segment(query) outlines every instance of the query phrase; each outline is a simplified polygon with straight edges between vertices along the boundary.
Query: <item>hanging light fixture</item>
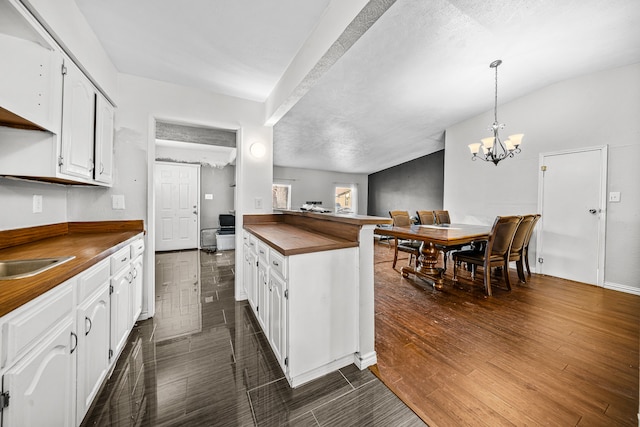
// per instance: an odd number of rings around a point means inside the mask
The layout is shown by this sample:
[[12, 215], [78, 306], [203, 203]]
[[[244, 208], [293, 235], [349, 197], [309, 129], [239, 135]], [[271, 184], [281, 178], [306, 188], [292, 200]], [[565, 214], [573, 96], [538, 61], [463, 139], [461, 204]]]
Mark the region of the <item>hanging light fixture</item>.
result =
[[[499, 162], [508, 157], [514, 157], [514, 155], [521, 152], [520, 147], [524, 134], [518, 134], [510, 135], [507, 140], [503, 142], [500, 138], [499, 134], [499, 130], [504, 129], [505, 125], [498, 122], [497, 115], [497, 100], [498, 78], [497, 70], [502, 61], [498, 59], [492, 62], [489, 66], [495, 69], [495, 88], [494, 123], [487, 129], [493, 132], [493, 136], [481, 139], [480, 143], [469, 144], [468, 146], [473, 156], [472, 160], [480, 159], [488, 162], [492, 162], [497, 166]], [[482, 149], [482, 154], [479, 153]]]

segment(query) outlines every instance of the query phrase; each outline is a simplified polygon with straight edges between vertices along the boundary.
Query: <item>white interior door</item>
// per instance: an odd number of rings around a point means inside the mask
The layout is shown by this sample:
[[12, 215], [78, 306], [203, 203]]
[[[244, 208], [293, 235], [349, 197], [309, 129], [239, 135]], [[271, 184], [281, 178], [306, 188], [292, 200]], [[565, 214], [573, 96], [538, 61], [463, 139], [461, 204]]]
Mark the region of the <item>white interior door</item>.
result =
[[193, 165], [156, 162], [154, 174], [156, 203], [155, 214], [155, 251], [163, 251], [199, 248], [198, 230], [199, 226], [199, 165]]
[[591, 284], [603, 286], [604, 274], [605, 201], [607, 152], [606, 146], [594, 148], [564, 152], [541, 154], [539, 198], [540, 222], [537, 228], [538, 232], [537, 266], [539, 272], [548, 275]]

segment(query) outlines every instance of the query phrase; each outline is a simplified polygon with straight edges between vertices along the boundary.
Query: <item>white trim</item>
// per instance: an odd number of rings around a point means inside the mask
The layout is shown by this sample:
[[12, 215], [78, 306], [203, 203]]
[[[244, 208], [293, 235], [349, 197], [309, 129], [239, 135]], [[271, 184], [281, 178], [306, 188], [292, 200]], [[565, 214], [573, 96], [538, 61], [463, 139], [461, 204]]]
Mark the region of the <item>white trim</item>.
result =
[[604, 284], [604, 288], [607, 289], [618, 291], [631, 294], [640, 296], [640, 288], [611, 282], [605, 282]]
[[[608, 145], [571, 149], [541, 153], [539, 155], [538, 182], [538, 202], [537, 209], [543, 216], [539, 221], [544, 222], [543, 205], [543, 176], [542, 168], [546, 157], [592, 151], [600, 151], [601, 155], [600, 178], [600, 199], [598, 229], [598, 255], [597, 278], [597, 286], [604, 287], [605, 260], [606, 250], [605, 244], [606, 238], [607, 179], [608, 173], [607, 169], [608, 163]], [[535, 267], [533, 270], [537, 271], [537, 262], [540, 251], [543, 247], [542, 232], [543, 227], [536, 227], [536, 252], [534, 260]]]

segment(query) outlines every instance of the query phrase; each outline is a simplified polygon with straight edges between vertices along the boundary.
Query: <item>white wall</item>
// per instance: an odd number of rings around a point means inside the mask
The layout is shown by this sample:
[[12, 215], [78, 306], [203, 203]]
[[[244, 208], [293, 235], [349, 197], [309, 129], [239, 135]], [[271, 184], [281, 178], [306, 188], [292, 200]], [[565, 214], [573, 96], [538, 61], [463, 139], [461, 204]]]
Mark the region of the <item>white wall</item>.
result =
[[[60, 185], [41, 183], [4, 178], [0, 178], [0, 230], [6, 230], [44, 225], [67, 222], [67, 187]], [[42, 213], [33, 213], [33, 195], [42, 195]]]
[[292, 209], [298, 209], [307, 201], [322, 201], [324, 207], [333, 210], [335, 206], [334, 204], [335, 190], [335, 185], [355, 184], [357, 188], [358, 206], [358, 214], [366, 215], [367, 211], [368, 189], [368, 175], [364, 174], [353, 174], [274, 166], [273, 170], [273, 182], [280, 184], [287, 184], [291, 185], [291, 205]]
[[640, 265], [637, 261], [640, 255], [640, 169], [637, 164], [640, 154], [640, 63], [584, 76], [558, 83], [499, 107], [498, 118], [506, 127], [503, 134], [524, 133], [522, 153], [495, 166], [481, 161], [472, 161], [467, 145], [488, 135], [486, 128], [493, 120], [492, 111], [451, 127], [446, 132], [445, 157], [444, 206], [457, 219], [491, 224], [496, 215], [532, 213], [537, 211], [539, 154], [580, 147], [609, 146], [608, 191], [621, 191], [621, 203], [608, 204], [605, 270], [605, 286], [640, 289]]

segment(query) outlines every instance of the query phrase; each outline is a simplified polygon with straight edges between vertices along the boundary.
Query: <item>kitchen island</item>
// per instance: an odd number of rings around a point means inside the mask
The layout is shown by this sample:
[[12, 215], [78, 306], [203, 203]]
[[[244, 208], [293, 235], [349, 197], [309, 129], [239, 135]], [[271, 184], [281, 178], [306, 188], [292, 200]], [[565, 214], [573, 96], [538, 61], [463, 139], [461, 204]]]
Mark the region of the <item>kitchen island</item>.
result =
[[391, 218], [292, 211], [286, 211], [280, 214], [248, 215], [243, 216], [243, 286], [251, 308], [266, 336], [290, 385], [295, 387], [352, 363], [363, 369], [376, 363], [374, 325], [373, 234], [376, 224], [391, 224]]

